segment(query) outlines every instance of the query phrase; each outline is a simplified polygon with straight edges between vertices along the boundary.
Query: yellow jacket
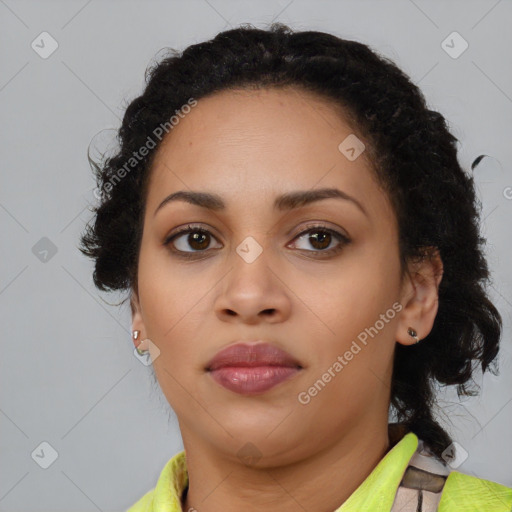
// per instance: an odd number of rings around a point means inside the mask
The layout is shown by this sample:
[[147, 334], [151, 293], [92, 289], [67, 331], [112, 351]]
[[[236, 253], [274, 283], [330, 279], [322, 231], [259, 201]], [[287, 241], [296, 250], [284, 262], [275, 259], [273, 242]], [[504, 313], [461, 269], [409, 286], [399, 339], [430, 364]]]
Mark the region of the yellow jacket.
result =
[[[414, 433], [409, 432], [389, 450], [370, 474], [352, 494], [335, 512], [432, 512], [512, 512], [512, 488], [493, 482], [455, 471], [450, 471], [446, 464], [432, 455], [421, 440]], [[182, 493], [188, 485], [188, 475], [186, 465], [186, 454], [183, 450], [169, 460], [162, 471], [155, 488], [147, 493], [126, 512], [182, 512], [181, 501]]]

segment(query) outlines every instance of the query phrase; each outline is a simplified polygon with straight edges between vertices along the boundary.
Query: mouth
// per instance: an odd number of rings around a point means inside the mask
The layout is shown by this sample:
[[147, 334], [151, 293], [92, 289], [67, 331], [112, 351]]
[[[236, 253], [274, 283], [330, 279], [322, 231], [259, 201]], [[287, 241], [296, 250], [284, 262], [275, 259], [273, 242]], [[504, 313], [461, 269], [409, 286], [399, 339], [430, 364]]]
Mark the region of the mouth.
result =
[[244, 342], [234, 344], [219, 352], [207, 365], [205, 369], [216, 383], [233, 392], [246, 395], [253, 395], [265, 392], [299, 373], [303, 368], [299, 361], [283, 350], [271, 344], [260, 342], [249, 343]]

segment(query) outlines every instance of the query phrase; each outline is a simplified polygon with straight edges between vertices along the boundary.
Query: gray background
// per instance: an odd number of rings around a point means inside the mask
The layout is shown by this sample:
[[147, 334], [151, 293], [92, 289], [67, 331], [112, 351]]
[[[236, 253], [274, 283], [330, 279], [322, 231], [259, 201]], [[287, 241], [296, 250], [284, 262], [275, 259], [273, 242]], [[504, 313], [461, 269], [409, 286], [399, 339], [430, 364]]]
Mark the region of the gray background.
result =
[[[124, 296], [100, 294], [92, 285], [92, 264], [76, 250], [80, 233], [89, 218], [95, 184], [85, 155], [90, 141], [101, 129], [117, 127], [126, 103], [141, 92], [145, 68], [163, 47], [181, 48], [214, 36], [217, 32], [247, 21], [261, 27], [276, 19], [299, 29], [318, 29], [367, 43], [395, 61], [423, 90], [431, 107], [443, 112], [460, 144], [460, 161], [467, 169], [478, 154], [490, 154], [475, 171], [484, 214], [483, 233], [488, 239], [488, 255], [494, 279], [490, 292], [505, 321], [499, 377], [476, 378], [482, 388], [480, 396], [459, 401], [453, 389], [443, 390], [440, 419], [469, 456], [457, 470], [512, 486], [512, 352], [511, 329], [512, 289], [510, 218], [512, 211], [511, 187], [512, 39], [512, 6], [510, 1], [316, 1], [292, 0], [255, 2], [215, 0], [169, 1], [28, 1], [0, 0], [0, 128], [1, 166], [0, 211], [2, 255], [0, 293], [2, 353], [0, 359], [0, 511], [121, 511], [153, 487], [165, 462], [182, 448], [177, 422], [146, 367], [133, 356], [129, 308], [113, 306]], [[447, 54], [440, 43], [455, 30], [468, 42], [469, 48], [456, 59]], [[45, 60], [30, 45], [42, 31], [48, 31], [60, 46]], [[58, 452], [58, 459], [45, 470], [30, 455], [44, 440]], [[51, 455], [44, 447], [39, 461]]]

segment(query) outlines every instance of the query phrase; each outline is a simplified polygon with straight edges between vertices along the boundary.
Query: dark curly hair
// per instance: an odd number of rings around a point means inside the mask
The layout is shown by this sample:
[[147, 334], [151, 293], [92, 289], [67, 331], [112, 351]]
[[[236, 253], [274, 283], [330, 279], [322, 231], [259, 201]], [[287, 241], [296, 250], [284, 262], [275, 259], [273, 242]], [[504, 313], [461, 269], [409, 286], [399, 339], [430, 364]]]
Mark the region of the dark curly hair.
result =
[[[428, 108], [421, 92], [393, 62], [361, 43], [316, 31], [295, 31], [280, 23], [273, 23], [267, 31], [247, 25], [220, 33], [211, 40], [190, 46], [181, 53], [173, 49], [146, 70], [146, 89], [127, 106], [118, 135], [119, 148], [116, 154], [93, 166], [102, 201], [94, 208], [95, 218], [82, 235], [80, 251], [95, 260], [94, 283], [101, 290], [137, 290], [137, 270], [148, 182], [153, 158], [159, 147], [158, 143], [127, 170], [125, 165], [141, 147], [148, 146], [148, 137], [192, 99], [198, 99], [222, 90], [290, 86], [317, 94], [345, 112], [347, 121], [365, 141], [366, 151], [376, 178], [388, 195], [398, 220], [402, 278], [410, 261], [429, 257], [438, 249], [445, 270], [439, 288], [438, 312], [431, 332], [420, 344], [406, 347], [396, 343], [390, 400], [397, 420], [425, 441], [439, 458], [453, 440], [434, 418], [436, 384], [457, 385], [458, 396], [477, 394], [466, 386], [476, 370], [474, 363], [497, 374], [497, 357], [503, 320], [484, 289], [491, 277], [483, 252], [484, 238], [479, 237], [479, 215], [482, 207], [477, 199], [472, 175], [464, 172], [457, 159], [456, 139], [449, 131], [443, 115]], [[124, 165], [125, 172], [121, 180], [119, 171]]]

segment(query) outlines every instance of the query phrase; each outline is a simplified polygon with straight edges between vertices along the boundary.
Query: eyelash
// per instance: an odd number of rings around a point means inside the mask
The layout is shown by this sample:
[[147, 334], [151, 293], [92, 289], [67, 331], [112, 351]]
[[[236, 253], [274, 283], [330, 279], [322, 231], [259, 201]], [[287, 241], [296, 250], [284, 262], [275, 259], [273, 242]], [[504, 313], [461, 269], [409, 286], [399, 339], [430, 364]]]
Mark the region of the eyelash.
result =
[[[292, 241], [302, 238], [305, 234], [319, 232], [330, 234], [340, 243], [333, 248], [326, 250], [315, 250], [299, 249], [297, 250], [324, 255], [334, 255], [341, 251], [345, 246], [352, 242], [348, 237], [337, 231], [320, 224], [312, 224], [304, 226], [307, 228], [295, 236]], [[164, 246], [169, 246], [169, 250], [178, 257], [186, 259], [197, 259], [197, 254], [205, 253], [209, 249], [196, 251], [182, 251], [171, 247], [173, 242], [179, 237], [185, 234], [194, 233], [206, 234], [216, 239], [214, 235], [209, 230], [199, 227], [191, 225], [187, 225], [187, 227], [180, 228], [174, 233], [168, 236], [163, 243]]]

